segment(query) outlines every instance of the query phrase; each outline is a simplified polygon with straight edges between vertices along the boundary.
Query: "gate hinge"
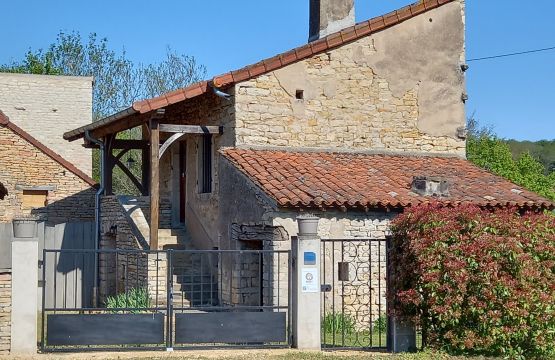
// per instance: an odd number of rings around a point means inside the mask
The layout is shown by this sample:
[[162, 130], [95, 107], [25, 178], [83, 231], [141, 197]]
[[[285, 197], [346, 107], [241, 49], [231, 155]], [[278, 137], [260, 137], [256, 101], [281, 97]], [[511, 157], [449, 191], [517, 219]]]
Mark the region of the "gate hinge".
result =
[[38, 287], [44, 287], [45, 283], [45, 281], [43, 280], [38, 280]]
[[333, 287], [329, 284], [322, 284], [321, 287], [321, 292], [331, 292], [332, 288]]
[[38, 260], [38, 267], [40, 268], [44, 265], [44, 261], [42, 260]]

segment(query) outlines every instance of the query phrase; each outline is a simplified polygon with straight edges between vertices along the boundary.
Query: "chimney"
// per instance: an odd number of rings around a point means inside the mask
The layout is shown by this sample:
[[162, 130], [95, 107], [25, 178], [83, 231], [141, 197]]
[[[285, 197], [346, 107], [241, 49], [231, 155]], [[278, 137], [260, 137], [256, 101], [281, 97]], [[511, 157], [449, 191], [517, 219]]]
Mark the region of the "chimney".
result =
[[450, 184], [447, 180], [440, 178], [436, 177], [420, 176], [414, 176], [411, 186], [411, 190], [415, 193], [422, 196], [441, 197], [449, 197], [449, 192]]
[[309, 42], [315, 41], [328, 35], [339, 31], [355, 24], [355, 17], [354, 0], [310, 0], [310, 27]]

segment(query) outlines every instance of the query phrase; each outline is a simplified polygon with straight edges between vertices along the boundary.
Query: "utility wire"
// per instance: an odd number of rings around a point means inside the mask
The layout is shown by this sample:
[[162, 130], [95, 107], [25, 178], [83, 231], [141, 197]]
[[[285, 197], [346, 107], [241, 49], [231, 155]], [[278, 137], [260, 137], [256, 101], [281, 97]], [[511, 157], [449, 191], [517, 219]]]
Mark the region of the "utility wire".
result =
[[553, 50], [555, 50], [555, 45], [554, 47], [550, 47], [546, 48], [532, 50], [505, 54], [492, 56], [477, 58], [467, 60], [467, 62], [477, 61], [494, 59], [499, 58], [514, 56], [527, 54], [541, 52]]

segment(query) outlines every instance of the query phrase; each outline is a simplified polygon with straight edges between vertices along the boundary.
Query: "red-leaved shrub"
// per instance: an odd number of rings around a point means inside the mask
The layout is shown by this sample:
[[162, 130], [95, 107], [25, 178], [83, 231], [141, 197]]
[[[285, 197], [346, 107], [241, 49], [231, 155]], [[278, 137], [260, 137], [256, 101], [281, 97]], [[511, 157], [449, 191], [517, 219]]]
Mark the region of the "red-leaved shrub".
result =
[[393, 270], [390, 278], [393, 312], [398, 316], [410, 318], [422, 327], [427, 346], [455, 353], [469, 353], [520, 358], [555, 358], [555, 216], [547, 213], [520, 214], [516, 208], [490, 210], [468, 205], [453, 208], [434, 204], [408, 209], [393, 222], [393, 251], [389, 254]]

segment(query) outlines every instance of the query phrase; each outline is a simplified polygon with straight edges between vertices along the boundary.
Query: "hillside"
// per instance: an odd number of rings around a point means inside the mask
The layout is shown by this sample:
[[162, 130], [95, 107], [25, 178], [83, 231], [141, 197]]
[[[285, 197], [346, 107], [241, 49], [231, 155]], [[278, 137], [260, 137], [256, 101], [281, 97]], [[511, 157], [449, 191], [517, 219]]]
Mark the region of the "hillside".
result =
[[555, 172], [555, 140], [547, 141], [549, 140], [543, 140], [535, 142], [527, 141], [507, 140], [507, 142], [515, 159], [518, 159], [522, 153], [529, 151], [531, 155], [545, 165], [546, 170], [549, 172]]

